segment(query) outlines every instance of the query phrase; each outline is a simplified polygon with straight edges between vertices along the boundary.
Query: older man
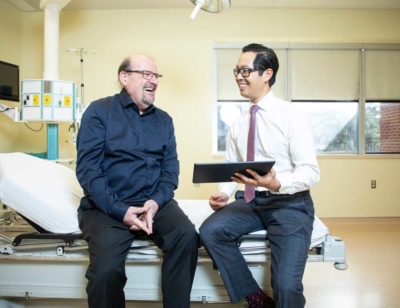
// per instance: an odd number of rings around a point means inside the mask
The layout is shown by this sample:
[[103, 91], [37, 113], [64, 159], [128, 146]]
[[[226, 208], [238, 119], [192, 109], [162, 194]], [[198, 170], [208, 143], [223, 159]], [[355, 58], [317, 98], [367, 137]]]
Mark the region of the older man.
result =
[[198, 253], [198, 235], [194, 227], [173, 198], [174, 192], [178, 185], [179, 163], [177, 156], [173, 122], [167, 113], [154, 106], [155, 95], [162, 76], [158, 73], [156, 65], [149, 57], [142, 55], [133, 55], [124, 59], [117, 71], [122, 88], [119, 94], [97, 100], [91, 103], [84, 113], [77, 141], [78, 156], [76, 174], [84, 192], [78, 212], [80, 227], [87, 243], [91, 261], [86, 274], [88, 281], [87, 290], [89, 307], [125, 307], [124, 287], [127, 279], [125, 272], [125, 260], [134, 239], [139, 231], [145, 232], [164, 253], [162, 268], [162, 287], [164, 308], [190, 307], [190, 294], [196, 268]]

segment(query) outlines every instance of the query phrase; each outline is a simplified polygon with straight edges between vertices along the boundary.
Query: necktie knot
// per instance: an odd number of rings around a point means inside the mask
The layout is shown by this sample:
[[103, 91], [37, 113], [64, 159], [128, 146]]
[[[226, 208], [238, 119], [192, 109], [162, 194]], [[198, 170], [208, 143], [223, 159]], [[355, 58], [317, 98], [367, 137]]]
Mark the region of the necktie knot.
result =
[[251, 116], [254, 116], [255, 114], [260, 108], [258, 105], [252, 105], [251, 108], [250, 113], [251, 111]]

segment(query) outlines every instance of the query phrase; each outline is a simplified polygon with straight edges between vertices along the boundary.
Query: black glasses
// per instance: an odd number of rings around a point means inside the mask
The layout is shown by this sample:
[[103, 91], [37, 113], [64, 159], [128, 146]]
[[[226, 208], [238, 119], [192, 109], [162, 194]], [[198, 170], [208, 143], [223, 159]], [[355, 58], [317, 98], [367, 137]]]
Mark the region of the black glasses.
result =
[[242, 76], [243, 77], [249, 77], [252, 72], [259, 71], [258, 69], [247, 68], [243, 68], [241, 69], [235, 68], [234, 70], [233, 68], [234, 75], [236, 78], [239, 74], [239, 72]]
[[161, 81], [162, 77], [162, 75], [157, 73], [154, 73], [150, 71], [144, 70], [125, 70], [126, 73], [141, 73], [144, 79], [149, 80], [151, 80], [153, 76], [159, 81]]

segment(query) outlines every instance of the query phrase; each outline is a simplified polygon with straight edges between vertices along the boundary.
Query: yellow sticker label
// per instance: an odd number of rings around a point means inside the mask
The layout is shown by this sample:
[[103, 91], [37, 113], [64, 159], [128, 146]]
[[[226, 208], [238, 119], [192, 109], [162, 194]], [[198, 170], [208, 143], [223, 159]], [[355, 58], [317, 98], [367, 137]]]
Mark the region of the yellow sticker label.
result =
[[43, 104], [46, 106], [51, 106], [51, 95], [49, 94], [45, 94], [44, 97]]
[[71, 106], [71, 97], [69, 96], [64, 96], [64, 106], [69, 107]]
[[33, 106], [40, 106], [40, 96], [39, 94], [35, 94], [34, 96], [33, 94]]

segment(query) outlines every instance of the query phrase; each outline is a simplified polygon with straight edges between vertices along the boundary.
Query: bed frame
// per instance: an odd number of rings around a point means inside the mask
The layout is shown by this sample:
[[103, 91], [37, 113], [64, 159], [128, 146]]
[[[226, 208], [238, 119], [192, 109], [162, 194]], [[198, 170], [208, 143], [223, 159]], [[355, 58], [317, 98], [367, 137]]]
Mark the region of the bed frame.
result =
[[[81, 238], [81, 234], [55, 234], [38, 232], [21, 234], [13, 238], [8, 236], [3, 232], [0, 236], [0, 297], [51, 298], [70, 298], [79, 299], [86, 298], [85, 290], [87, 282], [85, 275], [89, 262], [87, 251], [87, 243]], [[162, 299], [160, 280], [162, 253], [148, 240], [146, 235], [142, 235], [136, 240], [127, 257], [126, 264], [126, 272], [128, 279], [125, 289], [126, 300], [141, 301], [158, 301]], [[191, 301], [204, 303], [229, 302], [229, 298], [219, 273], [202, 246], [199, 250], [199, 259], [191, 295]], [[251, 234], [243, 236], [237, 240], [237, 244], [242, 250], [251, 272], [261, 288], [272, 295], [269, 272], [270, 262], [270, 251], [266, 234]], [[344, 243], [340, 238], [327, 234], [322, 243], [310, 249], [309, 253], [308, 262], [323, 262], [334, 263], [335, 268], [343, 270], [347, 268]]]

